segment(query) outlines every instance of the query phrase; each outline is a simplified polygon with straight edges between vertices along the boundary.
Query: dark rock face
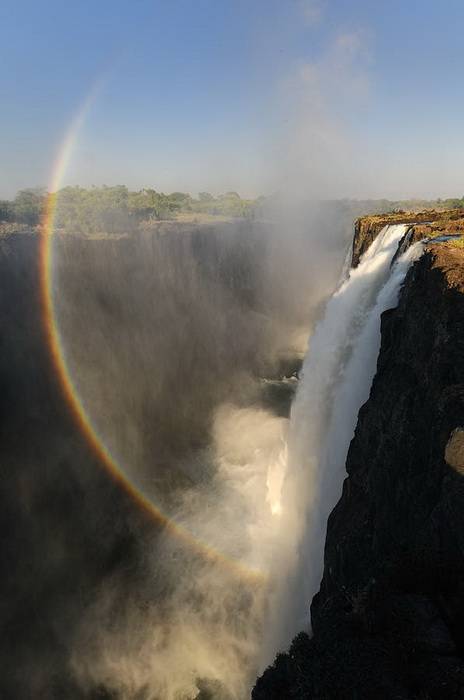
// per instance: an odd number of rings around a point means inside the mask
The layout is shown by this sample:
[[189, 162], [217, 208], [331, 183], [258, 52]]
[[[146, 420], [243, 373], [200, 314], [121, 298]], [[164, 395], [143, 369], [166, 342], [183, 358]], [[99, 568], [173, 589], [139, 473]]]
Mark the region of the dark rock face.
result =
[[382, 318], [382, 340], [376, 375], [368, 401], [360, 410], [356, 431], [347, 456], [347, 472], [342, 497], [329, 518], [325, 551], [325, 566], [320, 591], [314, 598], [311, 609], [314, 637], [301, 634], [295, 639], [288, 654], [281, 655], [256, 683], [253, 700], [285, 698], [422, 698], [464, 698], [464, 477], [445, 461], [446, 447], [455, 429], [464, 426], [464, 256], [461, 250], [446, 246], [432, 246], [408, 272], [398, 308], [385, 312]]

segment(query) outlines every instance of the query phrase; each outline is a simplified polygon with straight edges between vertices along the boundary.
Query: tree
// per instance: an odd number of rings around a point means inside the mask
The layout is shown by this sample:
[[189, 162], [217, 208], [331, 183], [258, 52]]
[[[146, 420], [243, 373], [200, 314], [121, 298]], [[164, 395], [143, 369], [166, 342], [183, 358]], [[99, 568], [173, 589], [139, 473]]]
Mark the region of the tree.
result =
[[14, 215], [15, 221], [33, 226], [39, 224], [45, 210], [46, 202], [46, 192], [44, 188], [32, 188], [19, 191], [15, 198], [13, 205]]
[[0, 222], [8, 222], [14, 220], [14, 208], [12, 203], [8, 200], [0, 200]]
[[189, 211], [191, 208], [191, 199], [190, 195], [185, 193], [179, 192], [174, 192], [174, 193], [167, 195], [168, 204], [170, 211], [175, 212], [183, 210], [184, 211]]

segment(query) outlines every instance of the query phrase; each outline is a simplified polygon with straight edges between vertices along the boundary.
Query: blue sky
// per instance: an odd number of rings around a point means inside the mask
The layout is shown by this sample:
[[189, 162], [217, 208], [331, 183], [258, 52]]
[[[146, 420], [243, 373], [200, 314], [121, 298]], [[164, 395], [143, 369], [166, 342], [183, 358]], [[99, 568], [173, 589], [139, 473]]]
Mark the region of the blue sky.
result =
[[0, 11], [2, 38], [0, 50], [0, 196], [11, 196], [21, 187], [47, 184], [66, 128], [97, 80], [99, 91], [79, 135], [63, 184], [127, 184], [132, 187], [153, 186], [161, 190], [185, 189], [191, 191], [237, 189], [245, 195], [274, 190], [286, 184], [327, 196], [438, 196], [464, 194], [464, 147], [462, 78], [464, 66], [464, 4], [459, 0], [449, 0], [439, 5], [435, 0], [375, 2], [364, 0], [152, 0], [77, 2], [3, 0]]

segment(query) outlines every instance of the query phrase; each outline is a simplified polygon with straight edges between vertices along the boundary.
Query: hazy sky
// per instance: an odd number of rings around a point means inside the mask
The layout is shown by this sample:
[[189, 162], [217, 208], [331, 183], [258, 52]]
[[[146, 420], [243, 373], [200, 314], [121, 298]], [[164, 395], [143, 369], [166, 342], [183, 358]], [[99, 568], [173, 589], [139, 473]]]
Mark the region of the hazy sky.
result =
[[22, 187], [48, 184], [65, 132], [88, 95], [97, 84], [96, 95], [78, 137], [62, 184], [126, 184], [134, 188], [152, 186], [159, 190], [220, 191], [237, 188], [243, 195], [270, 191], [286, 184], [321, 196], [436, 196], [464, 194], [464, 146], [462, 77], [464, 73], [463, 0], [392, 0], [383, 3], [370, 0], [158, 0], [107, 1], [3, 0], [0, 9], [2, 36], [0, 51], [0, 196], [10, 196]]

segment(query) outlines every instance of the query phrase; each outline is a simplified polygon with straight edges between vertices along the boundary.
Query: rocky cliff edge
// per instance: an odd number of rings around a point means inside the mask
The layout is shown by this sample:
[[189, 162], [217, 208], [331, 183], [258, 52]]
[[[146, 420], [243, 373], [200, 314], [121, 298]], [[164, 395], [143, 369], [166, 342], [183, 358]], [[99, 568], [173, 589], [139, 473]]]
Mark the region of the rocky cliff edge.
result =
[[[387, 699], [420, 700], [464, 697], [464, 247], [454, 241], [429, 245], [406, 277], [398, 307], [385, 312], [381, 320], [381, 345], [376, 374], [368, 400], [360, 410], [355, 434], [349, 449], [343, 493], [328, 521], [323, 580], [311, 607], [313, 637], [300, 633], [287, 654], [281, 654], [256, 683], [252, 700], [333, 699]], [[359, 257], [373, 231], [385, 225], [386, 217], [369, 217], [357, 222], [354, 251]], [[410, 224], [443, 232], [461, 226], [460, 217], [429, 223], [430, 217]]]
[[355, 221], [352, 254], [352, 266], [356, 268], [362, 255], [369, 247], [380, 231], [387, 225], [404, 224], [408, 226], [407, 231], [411, 243], [415, 241], [446, 234], [464, 233], [464, 209], [454, 209], [450, 210], [427, 210], [420, 212], [402, 212], [365, 216], [359, 218]]

